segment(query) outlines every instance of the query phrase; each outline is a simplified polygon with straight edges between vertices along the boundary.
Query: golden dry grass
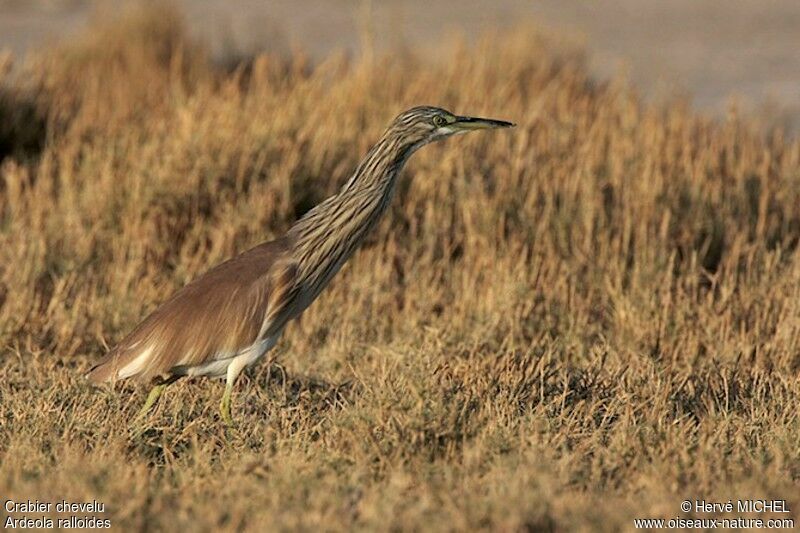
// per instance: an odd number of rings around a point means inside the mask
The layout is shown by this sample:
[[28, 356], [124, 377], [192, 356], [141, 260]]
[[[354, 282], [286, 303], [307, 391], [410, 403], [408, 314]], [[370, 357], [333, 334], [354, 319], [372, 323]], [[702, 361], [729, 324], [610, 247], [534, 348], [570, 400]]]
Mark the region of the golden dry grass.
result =
[[[800, 253], [800, 144], [733, 115], [720, 123], [696, 115], [681, 101], [646, 107], [623, 82], [603, 83], [588, 78], [581, 54], [530, 31], [488, 38], [475, 46], [456, 45], [437, 63], [407, 52], [364, 64], [334, 55], [316, 66], [302, 57], [258, 57], [231, 72], [213, 66], [200, 46], [186, 38], [175, 13], [143, 9], [43, 53], [36, 62], [0, 78], [0, 498], [105, 502], [113, 525], [126, 528], [257, 529], [608, 529], [631, 528], [633, 517], [675, 517], [682, 499], [779, 498], [800, 509]], [[391, 118], [407, 106], [424, 103], [517, 121], [517, 130], [454, 139], [418, 152], [404, 174], [397, 198], [375, 235], [276, 348], [280, 364], [259, 367], [240, 380], [234, 400], [235, 429], [225, 429], [216, 415], [223, 384], [206, 380], [180, 382], [169, 389], [144, 428], [130, 423], [146, 392], [140, 388], [94, 389], [82, 380], [83, 371], [169, 293], [220, 260], [280, 233], [311, 205], [335, 191]]]

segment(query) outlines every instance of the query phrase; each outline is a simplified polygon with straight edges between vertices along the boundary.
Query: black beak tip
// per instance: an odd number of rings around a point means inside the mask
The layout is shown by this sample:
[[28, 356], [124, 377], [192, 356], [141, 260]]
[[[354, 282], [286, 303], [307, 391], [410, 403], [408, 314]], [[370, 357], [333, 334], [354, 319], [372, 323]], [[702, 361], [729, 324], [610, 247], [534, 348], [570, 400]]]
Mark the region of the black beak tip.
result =
[[514, 127], [517, 125], [515, 123], [507, 121], [494, 119], [489, 119], [488, 122], [492, 124], [494, 127], [501, 128], [509, 128]]
[[466, 116], [457, 117], [457, 122], [466, 124], [475, 123], [481, 124], [485, 127], [502, 128], [507, 128], [514, 127], [517, 125], [511, 122], [495, 119], [474, 117]]

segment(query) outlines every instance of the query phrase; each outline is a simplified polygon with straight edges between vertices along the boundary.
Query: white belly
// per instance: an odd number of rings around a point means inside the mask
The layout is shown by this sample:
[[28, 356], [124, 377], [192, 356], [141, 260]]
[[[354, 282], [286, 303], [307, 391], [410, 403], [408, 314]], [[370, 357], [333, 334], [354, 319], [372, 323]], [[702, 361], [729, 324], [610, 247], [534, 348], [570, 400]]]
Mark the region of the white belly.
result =
[[266, 353], [276, 344], [280, 336], [281, 332], [276, 333], [276, 334], [259, 341], [239, 352], [229, 356], [219, 356], [213, 360], [203, 364], [188, 368], [185, 375], [192, 377], [200, 376], [209, 377], [225, 377], [228, 371], [228, 367], [234, 364], [239, 368], [245, 368], [253, 365], [263, 358]]

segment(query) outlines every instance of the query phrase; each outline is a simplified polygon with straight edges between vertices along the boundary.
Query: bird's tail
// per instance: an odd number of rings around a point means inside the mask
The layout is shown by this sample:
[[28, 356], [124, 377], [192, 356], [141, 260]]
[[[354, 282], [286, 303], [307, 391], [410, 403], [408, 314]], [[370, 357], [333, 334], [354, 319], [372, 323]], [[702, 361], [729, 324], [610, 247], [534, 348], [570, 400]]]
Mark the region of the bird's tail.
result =
[[134, 359], [140, 354], [133, 350], [127, 350], [123, 351], [118, 347], [111, 351], [92, 367], [85, 375], [88, 380], [96, 384], [114, 381], [138, 374], [142, 369], [132, 367], [136, 366]]
[[118, 364], [114, 364], [117, 358], [115, 354], [109, 354], [96, 364], [85, 374], [85, 378], [91, 382], [97, 384], [109, 381], [113, 381], [116, 377], [118, 369]]

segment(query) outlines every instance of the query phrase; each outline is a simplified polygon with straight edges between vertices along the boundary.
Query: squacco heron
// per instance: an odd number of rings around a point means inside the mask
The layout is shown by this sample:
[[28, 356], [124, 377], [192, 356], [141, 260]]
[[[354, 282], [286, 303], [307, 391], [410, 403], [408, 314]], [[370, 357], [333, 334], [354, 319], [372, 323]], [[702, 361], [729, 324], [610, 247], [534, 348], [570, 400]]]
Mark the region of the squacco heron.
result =
[[423, 106], [410, 109], [398, 115], [338, 192], [306, 213], [282, 237], [256, 246], [218, 265], [180, 289], [148, 316], [126, 337], [89, 371], [88, 378], [96, 383], [132, 378], [155, 384], [139, 414], [145, 415], [169, 384], [182, 377], [226, 377], [226, 385], [220, 407], [222, 419], [231, 425], [231, 393], [237, 378], [243, 369], [255, 364], [277, 343], [287, 323], [296, 318], [312, 303], [362, 242], [384, 212], [393, 195], [397, 178], [406, 161], [420, 147], [449, 136], [474, 130], [512, 127], [512, 123], [498, 120], [457, 116], [441, 108]]

